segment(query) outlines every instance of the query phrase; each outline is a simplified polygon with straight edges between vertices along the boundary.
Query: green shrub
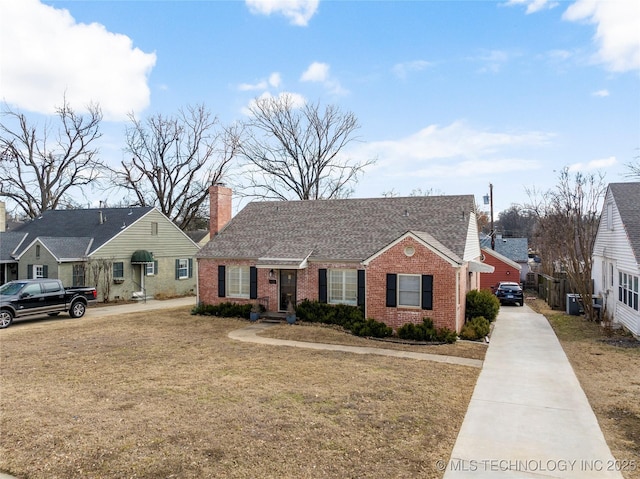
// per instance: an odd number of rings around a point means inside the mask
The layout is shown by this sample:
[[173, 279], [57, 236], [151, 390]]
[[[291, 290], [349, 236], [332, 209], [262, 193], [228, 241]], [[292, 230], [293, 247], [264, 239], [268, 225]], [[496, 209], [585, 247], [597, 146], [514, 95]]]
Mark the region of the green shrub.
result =
[[397, 330], [398, 337], [402, 339], [418, 341], [439, 342], [454, 343], [457, 339], [457, 334], [453, 331], [447, 328], [435, 328], [431, 318], [423, 318], [422, 324], [406, 323]]
[[319, 322], [325, 324], [332, 324], [341, 326], [347, 329], [351, 329], [351, 325], [355, 323], [364, 321], [364, 316], [361, 309], [355, 306], [341, 304], [333, 305], [316, 301], [304, 300], [297, 306], [297, 316], [301, 321], [310, 322]]
[[462, 329], [460, 334], [461, 338], [468, 340], [477, 340], [483, 338], [489, 334], [490, 330], [490, 324], [488, 320], [481, 316], [479, 317], [475, 317], [470, 320], [466, 322]]
[[467, 293], [466, 298], [466, 319], [469, 320], [469, 319], [482, 316], [490, 322], [495, 320], [499, 311], [500, 303], [494, 294], [489, 290], [472, 290]]
[[370, 318], [365, 321], [360, 321], [353, 323], [349, 329], [354, 335], [364, 337], [371, 337], [382, 338], [391, 336], [393, 332], [392, 328], [383, 323]]
[[192, 309], [192, 314], [206, 315], [222, 317], [238, 317], [248, 319], [252, 308], [252, 304], [241, 304], [229, 302], [225, 302], [217, 305], [213, 305], [201, 303]]

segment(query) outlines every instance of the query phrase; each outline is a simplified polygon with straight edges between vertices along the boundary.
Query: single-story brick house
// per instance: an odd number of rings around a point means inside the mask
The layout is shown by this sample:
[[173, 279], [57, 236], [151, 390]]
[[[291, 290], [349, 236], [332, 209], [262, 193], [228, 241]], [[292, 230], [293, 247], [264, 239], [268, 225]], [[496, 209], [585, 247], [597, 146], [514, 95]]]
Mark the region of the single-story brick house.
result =
[[464, 323], [466, 292], [479, 287], [479, 272], [494, 270], [480, 261], [481, 256], [473, 195], [388, 198], [251, 202], [232, 219], [231, 190], [221, 185], [210, 187], [211, 202], [210, 240], [196, 256], [198, 264], [198, 301], [207, 305], [230, 301], [240, 303], [259, 302], [271, 311], [284, 311], [290, 301], [295, 304], [304, 299], [361, 306], [367, 318], [373, 318], [396, 328], [407, 322], [420, 323], [424, 317], [432, 318], [436, 326], [459, 331]]

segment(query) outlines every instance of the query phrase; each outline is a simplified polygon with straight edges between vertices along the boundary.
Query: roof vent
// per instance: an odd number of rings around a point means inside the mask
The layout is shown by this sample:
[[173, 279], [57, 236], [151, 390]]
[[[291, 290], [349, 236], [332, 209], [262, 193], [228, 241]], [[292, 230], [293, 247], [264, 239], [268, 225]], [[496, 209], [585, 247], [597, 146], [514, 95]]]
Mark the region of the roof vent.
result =
[[403, 215], [404, 217], [408, 217], [409, 215], [408, 209], [405, 209]]

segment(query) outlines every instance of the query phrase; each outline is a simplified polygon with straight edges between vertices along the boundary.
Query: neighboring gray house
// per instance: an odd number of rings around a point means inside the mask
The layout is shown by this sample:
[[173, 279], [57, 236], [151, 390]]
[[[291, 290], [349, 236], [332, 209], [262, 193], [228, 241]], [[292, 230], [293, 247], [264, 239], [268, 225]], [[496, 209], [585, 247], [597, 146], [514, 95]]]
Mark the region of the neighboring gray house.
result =
[[[497, 234], [495, 241], [495, 251], [501, 255], [516, 263], [521, 266], [520, 273], [520, 277], [519, 282], [525, 282], [530, 269], [529, 267], [528, 248], [528, 238], [507, 238]], [[481, 235], [480, 240], [481, 247], [491, 249], [491, 240], [489, 235]]]
[[16, 245], [8, 255], [16, 267], [18, 279], [27, 278], [48, 277], [61, 279], [66, 286], [96, 285], [100, 300], [125, 299], [192, 294], [196, 293], [196, 276], [193, 259], [199, 248], [188, 236], [156, 208], [150, 207], [126, 208], [76, 209], [46, 211], [38, 218], [30, 221], [8, 233], [0, 233], [2, 260], [5, 261], [5, 241]]
[[0, 284], [3, 284], [7, 282], [18, 278], [18, 262], [13, 256], [14, 253], [26, 239], [26, 233], [6, 232], [0, 232]]
[[640, 339], [640, 312], [639, 308], [640, 280], [640, 182], [609, 184], [605, 198], [599, 226], [595, 241], [593, 255], [592, 278], [594, 285], [594, 293], [602, 296], [604, 310], [612, 319], [614, 323], [623, 326]]

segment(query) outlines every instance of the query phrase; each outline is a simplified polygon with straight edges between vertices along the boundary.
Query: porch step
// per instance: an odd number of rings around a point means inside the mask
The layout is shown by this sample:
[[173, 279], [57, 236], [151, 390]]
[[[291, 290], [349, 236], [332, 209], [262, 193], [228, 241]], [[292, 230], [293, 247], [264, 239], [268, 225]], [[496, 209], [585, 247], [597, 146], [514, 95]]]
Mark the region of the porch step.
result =
[[260, 319], [261, 322], [274, 323], [286, 322], [286, 313], [284, 312], [272, 311], [268, 311], [261, 314]]

